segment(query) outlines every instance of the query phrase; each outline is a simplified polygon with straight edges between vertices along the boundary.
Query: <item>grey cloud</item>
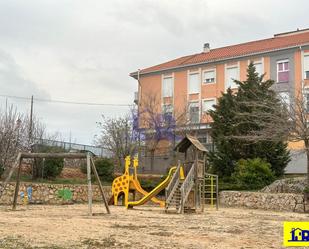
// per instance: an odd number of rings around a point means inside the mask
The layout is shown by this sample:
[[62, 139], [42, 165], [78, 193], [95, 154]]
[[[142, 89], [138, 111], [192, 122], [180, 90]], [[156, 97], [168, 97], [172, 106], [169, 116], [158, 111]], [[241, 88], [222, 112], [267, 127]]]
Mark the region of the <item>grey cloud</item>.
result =
[[36, 95], [41, 96], [44, 98], [49, 98], [49, 94], [44, 90], [39, 87], [36, 83], [30, 80], [25, 77], [22, 70], [11, 55], [0, 50], [0, 84], [1, 94], [8, 95], [27, 96]]
[[[7, 53], [0, 52], [0, 81], [1, 92], [25, 96], [33, 93], [38, 97], [50, 97], [56, 99], [97, 102], [124, 103], [132, 103], [133, 93], [137, 87], [136, 81], [128, 76], [129, 73], [138, 69], [154, 65], [180, 56], [201, 52], [203, 43], [210, 42], [212, 48], [269, 37], [276, 33], [293, 29], [309, 27], [308, 11], [309, 3], [305, 0], [295, 2], [278, 0], [260, 0], [255, 2], [243, 0], [186, 0], [161, 1], [129, 0], [115, 0], [111, 1], [95, 0], [86, 2], [82, 0], [30, 0], [26, 1], [8, 0], [0, 2], [0, 48]], [[69, 106], [49, 104], [36, 104], [36, 112], [46, 122], [49, 129], [66, 132], [74, 128], [73, 136], [80, 142], [90, 143], [95, 132], [96, 122], [102, 113], [107, 116], [125, 112], [121, 109], [88, 107], [84, 110], [81, 106]]]

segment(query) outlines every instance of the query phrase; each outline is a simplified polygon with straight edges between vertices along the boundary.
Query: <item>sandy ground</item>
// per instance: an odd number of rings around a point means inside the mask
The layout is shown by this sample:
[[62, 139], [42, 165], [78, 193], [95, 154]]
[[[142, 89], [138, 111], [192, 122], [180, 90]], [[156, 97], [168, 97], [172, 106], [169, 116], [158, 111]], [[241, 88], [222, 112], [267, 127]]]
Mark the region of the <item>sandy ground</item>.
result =
[[245, 209], [222, 208], [218, 211], [208, 209], [204, 214], [187, 214], [183, 215], [171, 214], [165, 214], [162, 209], [154, 207], [140, 207], [133, 210], [127, 210], [123, 207], [111, 207], [111, 215], [103, 214], [104, 210], [103, 206], [96, 204], [93, 211], [101, 214], [91, 218], [87, 214], [87, 205], [49, 206], [31, 206], [27, 208], [21, 205], [17, 211], [12, 211], [6, 206], [0, 206], [0, 248], [52, 248], [56, 249], [65, 248], [221, 248], [282, 248], [282, 239], [283, 221], [298, 221], [309, 220], [309, 214], [286, 213]]

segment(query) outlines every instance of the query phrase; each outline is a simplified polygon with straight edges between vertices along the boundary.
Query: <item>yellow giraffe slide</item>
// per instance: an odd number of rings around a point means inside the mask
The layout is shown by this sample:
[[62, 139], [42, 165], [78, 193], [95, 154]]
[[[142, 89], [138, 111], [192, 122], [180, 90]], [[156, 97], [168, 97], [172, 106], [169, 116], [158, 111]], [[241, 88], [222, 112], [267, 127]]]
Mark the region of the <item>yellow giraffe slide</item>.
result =
[[[170, 169], [168, 175], [161, 183], [150, 192], [141, 199], [137, 201], [129, 202], [127, 202], [127, 208], [131, 208], [134, 206], [142, 205], [149, 201], [150, 200], [155, 196], [161, 192], [162, 190], [166, 188], [170, 181], [173, 175], [177, 168], [178, 167], [173, 167], [171, 168]], [[164, 201], [163, 204], [163, 208], [165, 204], [165, 202]]]
[[[133, 162], [133, 172], [130, 172], [132, 169], [130, 166], [131, 162], [131, 158], [132, 157], [128, 156], [125, 159], [125, 170], [124, 174], [114, 179], [113, 183], [112, 184], [112, 192], [114, 200], [114, 205], [118, 205], [118, 198], [120, 194], [124, 194], [124, 203], [126, 207], [128, 206], [129, 192], [131, 190], [135, 190], [145, 196], [149, 195], [149, 193], [142, 188], [138, 179], [137, 176], [138, 159], [134, 158]], [[162, 207], [164, 207], [165, 203], [165, 202], [158, 199], [157, 199], [154, 194], [148, 201], [150, 200], [158, 204]]]

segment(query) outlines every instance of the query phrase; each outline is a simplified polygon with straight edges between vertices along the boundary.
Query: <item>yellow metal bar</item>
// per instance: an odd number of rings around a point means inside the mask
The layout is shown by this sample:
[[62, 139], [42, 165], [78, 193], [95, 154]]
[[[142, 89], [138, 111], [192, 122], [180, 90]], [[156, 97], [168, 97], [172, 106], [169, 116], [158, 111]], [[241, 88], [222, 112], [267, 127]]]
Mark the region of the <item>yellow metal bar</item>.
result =
[[211, 207], [213, 207], [213, 176], [211, 176]]

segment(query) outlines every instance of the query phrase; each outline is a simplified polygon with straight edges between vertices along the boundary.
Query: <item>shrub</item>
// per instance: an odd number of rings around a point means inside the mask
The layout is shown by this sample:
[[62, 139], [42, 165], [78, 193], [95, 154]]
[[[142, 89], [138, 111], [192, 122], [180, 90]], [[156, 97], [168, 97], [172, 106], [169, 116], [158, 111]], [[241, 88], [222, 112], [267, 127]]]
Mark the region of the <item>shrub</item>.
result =
[[112, 181], [113, 179], [114, 165], [111, 159], [107, 158], [102, 158], [95, 160], [95, 165], [99, 176], [105, 181]]
[[64, 160], [62, 159], [56, 158], [58, 159], [44, 159], [46, 160], [42, 163], [44, 164], [43, 169], [43, 178], [54, 178], [60, 175], [61, 172], [63, 168], [64, 164]]
[[[107, 158], [101, 158], [95, 160], [95, 165], [99, 176], [102, 180], [107, 181], [112, 181], [114, 177], [114, 165], [111, 159]], [[87, 167], [86, 163], [83, 163], [81, 166], [81, 170], [85, 175], [87, 172]], [[93, 175], [93, 172], [92, 173]]]
[[235, 168], [235, 172], [233, 173], [233, 177], [235, 181], [240, 187], [244, 189], [253, 190], [260, 189], [269, 184], [275, 179], [274, 174], [271, 170], [271, 165], [267, 162], [259, 158], [254, 158], [256, 159], [250, 159], [246, 160], [242, 159], [238, 161]]
[[[41, 178], [41, 177], [46, 179], [47, 178], [51, 179], [52, 178], [56, 178], [61, 172], [63, 168], [64, 164], [64, 159], [54, 158], [48, 158], [44, 160], [39, 158], [35, 158], [34, 161], [33, 170], [32, 174], [34, 179]], [[36, 145], [34, 149], [35, 152], [48, 153], [55, 153], [66, 152], [63, 148], [54, 146], [40, 145]]]

